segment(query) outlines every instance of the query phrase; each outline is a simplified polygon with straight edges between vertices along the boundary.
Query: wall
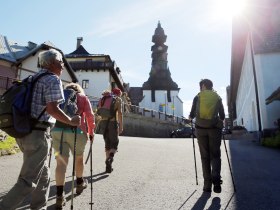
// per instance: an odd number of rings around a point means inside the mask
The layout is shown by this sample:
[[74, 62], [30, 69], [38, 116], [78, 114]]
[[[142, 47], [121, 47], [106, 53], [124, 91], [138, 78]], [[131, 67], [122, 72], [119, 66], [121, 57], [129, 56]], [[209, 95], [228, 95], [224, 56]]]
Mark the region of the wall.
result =
[[164, 106], [162, 112], [166, 113], [170, 115], [173, 115], [173, 108], [172, 110], [173, 103], [175, 108], [174, 111], [174, 116], [179, 116], [179, 117], [183, 116], [183, 104], [181, 100], [179, 99], [178, 94], [179, 91], [175, 91], [175, 90], [170, 91], [171, 101], [172, 102], [168, 102], [167, 98], [167, 94], [165, 90], [156, 90], [155, 93], [155, 102], [151, 102], [151, 90], [143, 90], [143, 93], [144, 97], [142, 101], [139, 104], [140, 107], [143, 107], [157, 111], [159, 111], [159, 105], [162, 104], [167, 104], [165, 108]]
[[171, 131], [176, 129], [180, 127], [182, 127], [182, 125], [168, 121], [166, 121], [150, 117], [144, 117], [140, 115], [131, 113], [129, 113], [124, 115], [124, 131], [122, 135], [127, 136], [141, 137], [160, 138], [169, 138], [170, 136]]

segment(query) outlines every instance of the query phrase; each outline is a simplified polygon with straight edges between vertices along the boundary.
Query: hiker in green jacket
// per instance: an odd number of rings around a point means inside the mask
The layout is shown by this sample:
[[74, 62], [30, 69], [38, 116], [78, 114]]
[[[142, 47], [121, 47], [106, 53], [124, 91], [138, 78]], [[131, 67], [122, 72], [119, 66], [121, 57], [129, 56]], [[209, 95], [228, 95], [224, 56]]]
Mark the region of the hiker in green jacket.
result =
[[195, 119], [196, 134], [200, 151], [204, 181], [203, 192], [212, 192], [212, 184], [214, 185], [213, 190], [217, 193], [221, 193], [221, 184], [222, 182], [220, 174], [221, 170], [221, 152], [220, 148], [222, 135], [223, 121], [225, 119], [225, 115], [221, 97], [213, 90], [213, 84], [211, 80], [207, 79], [204, 79], [199, 82], [200, 88], [200, 92], [195, 97], [193, 101], [192, 107], [189, 118], [192, 120]]

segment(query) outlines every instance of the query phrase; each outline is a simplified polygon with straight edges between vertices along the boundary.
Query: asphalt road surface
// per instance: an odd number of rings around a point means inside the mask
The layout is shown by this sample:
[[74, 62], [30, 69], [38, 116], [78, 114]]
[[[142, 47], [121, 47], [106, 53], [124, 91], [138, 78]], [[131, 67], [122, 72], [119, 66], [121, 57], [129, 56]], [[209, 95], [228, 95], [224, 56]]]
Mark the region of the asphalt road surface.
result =
[[[237, 191], [235, 193], [224, 145], [222, 141], [222, 171], [221, 175], [223, 180], [222, 193], [202, 193], [203, 183], [199, 150], [195, 139], [198, 185], [196, 185], [196, 177], [194, 160], [193, 143], [192, 138], [182, 139], [161, 139], [130, 137], [120, 137], [119, 151], [116, 155], [113, 164], [114, 171], [110, 174], [104, 173], [105, 167], [104, 143], [101, 135], [96, 135], [93, 145], [92, 198], [93, 202], [92, 209], [103, 210], [195, 210], [209, 209], [214, 210], [222, 209], [253, 210], [280, 210], [280, 150], [271, 149], [260, 146], [257, 142], [246, 140], [225, 140]], [[16, 181], [22, 162], [22, 152], [15, 155], [0, 157], [0, 200]], [[90, 165], [89, 161], [85, 168], [85, 176], [89, 182], [88, 188], [79, 196], [75, 195], [73, 202], [74, 209], [81, 210], [90, 209], [91, 193]], [[55, 195], [56, 191], [54, 178], [55, 160], [52, 155], [51, 166], [51, 188], [48, 206], [48, 210], [55, 209]], [[66, 189], [67, 204], [64, 209], [70, 209], [71, 203], [72, 157], [67, 169]], [[17, 209], [28, 209], [28, 199]], [[86, 157], [89, 149], [89, 143], [86, 148]]]

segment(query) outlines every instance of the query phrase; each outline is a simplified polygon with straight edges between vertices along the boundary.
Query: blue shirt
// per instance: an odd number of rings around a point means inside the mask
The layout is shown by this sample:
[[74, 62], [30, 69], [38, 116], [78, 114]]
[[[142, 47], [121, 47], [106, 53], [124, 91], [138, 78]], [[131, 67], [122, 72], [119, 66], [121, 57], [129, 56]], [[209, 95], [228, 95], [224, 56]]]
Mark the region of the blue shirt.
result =
[[[50, 74], [42, 77], [37, 81], [34, 87], [33, 91], [33, 95], [31, 107], [31, 115], [32, 117], [37, 119], [38, 117], [44, 109], [49, 102], [57, 102], [58, 104], [64, 102], [64, 97], [62, 83], [58, 76], [54, 74]], [[40, 117], [39, 121], [44, 122], [55, 123], [56, 119], [51, 116], [46, 112]], [[47, 72], [47, 70], [46, 69], [42, 69], [35, 75]]]

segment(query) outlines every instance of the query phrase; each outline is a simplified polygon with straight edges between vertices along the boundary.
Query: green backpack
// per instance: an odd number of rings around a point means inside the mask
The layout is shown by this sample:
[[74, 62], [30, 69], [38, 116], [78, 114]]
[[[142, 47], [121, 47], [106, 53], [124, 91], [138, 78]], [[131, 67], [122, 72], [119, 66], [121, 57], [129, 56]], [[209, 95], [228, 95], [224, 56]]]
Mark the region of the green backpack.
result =
[[219, 108], [218, 103], [220, 99], [220, 96], [215, 92], [211, 90], [204, 90], [198, 94], [198, 100], [196, 106], [196, 120], [195, 124], [203, 128], [222, 128], [223, 126], [223, 122], [219, 119], [218, 114], [218, 110]]

